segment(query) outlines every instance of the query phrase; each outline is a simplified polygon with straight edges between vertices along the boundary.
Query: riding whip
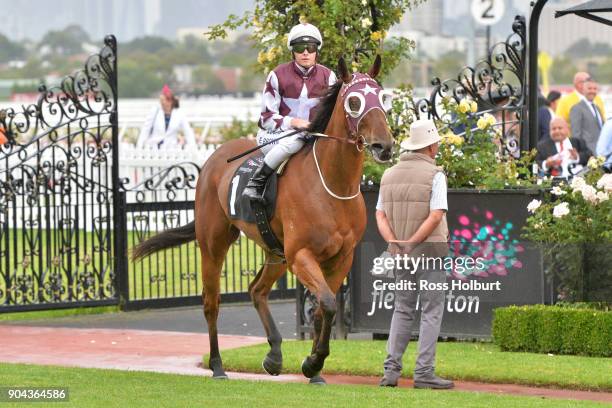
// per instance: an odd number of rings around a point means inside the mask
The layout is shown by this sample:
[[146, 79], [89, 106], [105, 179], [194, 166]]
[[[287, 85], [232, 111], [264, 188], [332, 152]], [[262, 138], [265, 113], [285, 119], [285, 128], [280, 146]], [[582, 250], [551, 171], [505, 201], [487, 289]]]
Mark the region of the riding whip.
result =
[[248, 150], [240, 154], [227, 159], [227, 163], [229, 163], [245, 156], [255, 151], [260, 149], [265, 146], [276, 142], [279, 140], [305, 131], [305, 129], [299, 129], [282, 136], [275, 139], [262, 144]]

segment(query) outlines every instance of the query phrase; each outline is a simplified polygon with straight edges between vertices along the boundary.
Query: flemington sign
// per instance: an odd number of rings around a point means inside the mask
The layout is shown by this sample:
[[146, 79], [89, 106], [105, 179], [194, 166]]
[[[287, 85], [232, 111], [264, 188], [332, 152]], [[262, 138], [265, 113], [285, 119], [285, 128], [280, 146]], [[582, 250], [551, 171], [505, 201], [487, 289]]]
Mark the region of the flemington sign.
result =
[[[490, 337], [493, 309], [501, 306], [545, 303], [551, 300], [550, 290], [544, 278], [540, 252], [536, 247], [520, 240], [520, 232], [527, 216], [526, 205], [540, 192], [533, 190], [482, 192], [471, 190], [449, 191], [449, 212], [447, 216], [451, 238], [450, 256], [444, 259], [447, 265], [447, 282], [435, 284], [414, 278], [401, 281], [369, 273], [376, 267], [375, 260], [387, 246], [377, 231], [374, 213], [378, 190], [364, 191], [369, 221], [365, 235], [356, 251], [354, 264], [350, 276], [350, 331], [382, 333], [388, 332], [394, 304], [394, 290], [446, 290], [446, 300], [441, 335], [460, 338]], [[407, 259], [400, 255], [394, 261], [401, 267], [412, 268], [413, 257]], [[414, 330], [419, 331], [416, 324]]]

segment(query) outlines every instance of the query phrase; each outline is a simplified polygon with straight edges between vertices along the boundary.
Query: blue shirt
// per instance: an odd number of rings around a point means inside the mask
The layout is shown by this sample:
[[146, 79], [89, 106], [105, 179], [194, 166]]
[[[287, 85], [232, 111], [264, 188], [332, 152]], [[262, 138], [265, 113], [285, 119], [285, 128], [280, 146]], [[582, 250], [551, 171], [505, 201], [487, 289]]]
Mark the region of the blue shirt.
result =
[[612, 120], [607, 120], [604, 124], [601, 130], [600, 135], [596, 147], [596, 152], [597, 156], [603, 156], [607, 159], [604, 165], [608, 166], [612, 166]]

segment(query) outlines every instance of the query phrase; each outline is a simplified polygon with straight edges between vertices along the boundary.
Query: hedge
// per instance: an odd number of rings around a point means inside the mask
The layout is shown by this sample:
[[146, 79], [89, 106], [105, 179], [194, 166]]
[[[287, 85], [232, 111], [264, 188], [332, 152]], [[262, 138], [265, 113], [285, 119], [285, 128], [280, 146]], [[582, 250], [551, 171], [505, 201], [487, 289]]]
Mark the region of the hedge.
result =
[[512, 306], [495, 309], [492, 330], [494, 341], [503, 351], [520, 351], [559, 354], [572, 354], [607, 357], [612, 355], [612, 311], [554, 306], [538, 305]]

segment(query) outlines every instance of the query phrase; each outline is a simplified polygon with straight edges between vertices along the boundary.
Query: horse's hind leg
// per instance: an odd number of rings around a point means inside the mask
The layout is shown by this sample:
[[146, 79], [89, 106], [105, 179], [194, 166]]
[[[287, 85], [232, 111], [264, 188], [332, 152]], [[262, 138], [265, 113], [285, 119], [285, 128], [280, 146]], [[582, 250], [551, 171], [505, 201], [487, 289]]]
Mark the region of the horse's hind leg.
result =
[[270, 346], [270, 350], [264, 359], [262, 365], [265, 371], [271, 375], [279, 375], [282, 368], [281, 335], [277, 328], [268, 306], [268, 296], [273, 285], [286, 271], [286, 264], [281, 261], [281, 259], [268, 253], [264, 264], [254, 280], [249, 287], [250, 294], [255, 308], [259, 315], [265, 330], [268, 342]]
[[239, 231], [228, 223], [222, 214], [213, 214], [215, 210], [211, 210], [207, 219], [207, 226], [202, 222], [196, 224], [196, 230], [200, 247], [202, 267], [203, 297], [204, 313], [207, 322], [210, 347], [209, 358], [209, 367], [213, 372], [213, 378], [227, 378], [223, 368], [218, 343], [217, 322], [220, 300], [220, 277], [223, 263], [230, 244], [238, 238]]

